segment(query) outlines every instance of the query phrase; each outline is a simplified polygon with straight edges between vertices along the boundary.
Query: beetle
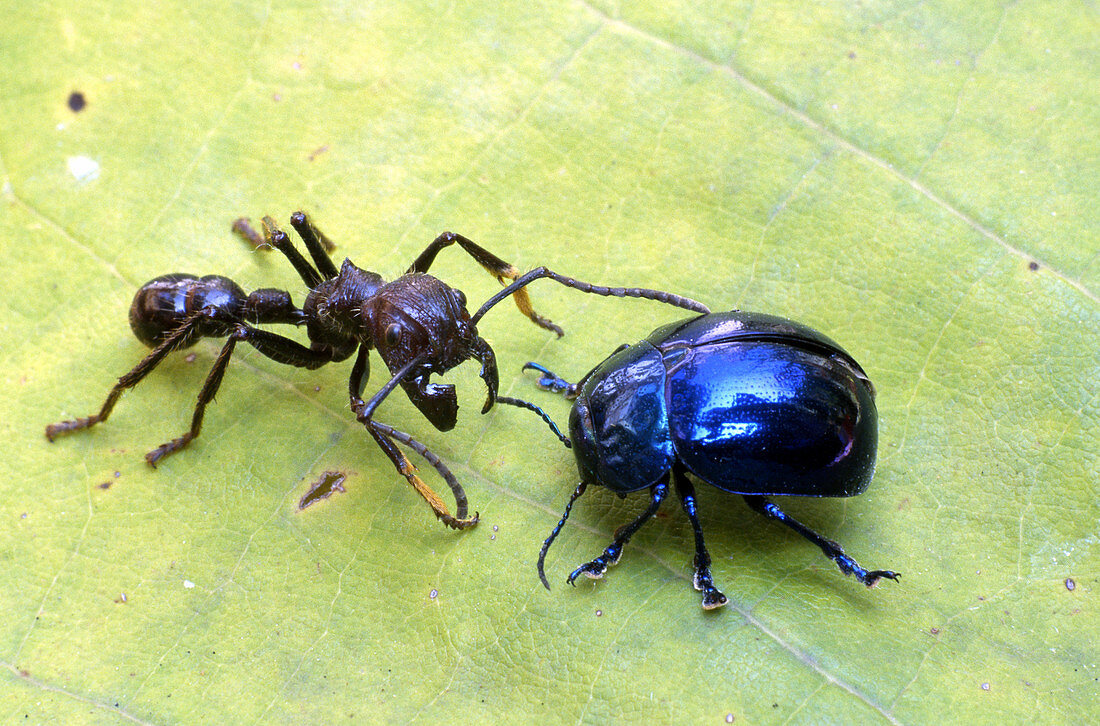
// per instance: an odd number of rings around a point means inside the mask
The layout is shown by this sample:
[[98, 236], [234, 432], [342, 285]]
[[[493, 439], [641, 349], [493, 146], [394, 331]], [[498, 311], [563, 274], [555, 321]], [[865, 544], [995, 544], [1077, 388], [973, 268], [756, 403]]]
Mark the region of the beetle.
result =
[[864, 492], [873, 477], [877, 443], [877, 417], [874, 388], [861, 366], [834, 341], [805, 325], [768, 314], [734, 311], [706, 314], [661, 326], [638, 344], [622, 346], [574, 385], [533, 362], [523, 367], [540, 372], [539, 386], [574, 399], [568, 428], [581, 480], [539, 554], [537, 568], [542, 583], [549, 589], [544, 569], [545, 555], [565, 523], [574, 504], [590, 485], [604, 486], [620, 496], [649, 489], [650, 505], [634, 520], [618, 529], [605, 552], [574, 570], [566, 580], [572, 585], [581, 574], [597, 580], [620, 558], [624, 545], [657, 511], [672, 486], [695, 532], [694, 588], [703, 592], [702, 607], [709, 610], [726, 605], [727, 598], [714, 584], [690, 475], [723, 491], [741, 495], [751, 509], [790, 528], [814, 544], [845, 573], [871, 588], [882, 578], [898, 580], [898, 572], [864, 569], [839, 546], [792, 518], [766, 497], [777, 495], [847, 497]]
[[[440, 375], [470, 359], [479, 360], [487, 392], [482, 414], [498, 402], [533, 410], [564, 440], [554, 423], [537, 406], [525, 401], [497, 395], [498, 375], [494, 349], [478, 334], [477, 323], [492, 307], [509, 296], [532, 322], [561, 336], [562, 329], [533, 310], [525, 286], [546, 277], [571, 288], [596, 295], [650, 299], [704, 313], [709, 309], [693, 300], [658, 290], [604, 287], [577, 280], [542, 267], [524, 273], [458, 233], [443, 232], [417, 257], [405, 274], [387, 283], [380, 274], [359, 268], [346, 258], [338, 269], [329, 254], [333, 246], [302, 211], [291, 215], [291, 224], [302, 239], [313, 263], [306, 259], [270, 217], [263, 218], [263, 237], [242, 218], [234, 222], [233, 230], [257, 246], [277, 249], [287, 258], [309, 290], [301, 307], [295, 305], [288, 291], [265, 288], [246, 294], [231, 278], [174, 273], [157, 277], [137, 290], [128, 315], [133, 333], [152, 350], [112, 388], [97, 414], [47, 425], [45, 435], [48, 440], [106, 422], [122, 392], [138, 384], [171, 353], [189, 347], [204, 337], [227, 338], [199, 394], [189, 430], [149, 452], [145, 458], [150, 465], [183, 448], [199, 435], [207, 405], [214, 400], [237, 342], [245, 342], [273, 361], [310, 370], [355, 356], [349, 380], [350, 409], [394, 465], [446, 526], [461, 530], [477, 523], [478, 513], [468, 516], [466, 495], [460, 483], [437, 456], [410, 435], [374, 419], [375, 409], [399, 385], [417, 409], [441, 432], [455, 428], [458, 404], [454, 386], [430, 383], [431, 376]], [[427, 273], [440, 250], [456, 244], [505, 286], [470, 315], [464, 293]], [[453, 491], [457, 512], [452, 515], [442, 500], [417, 474], [417, 469], [397, 446], [400, 442], [430, 463]], [[375, 348], [392, 376], [368, 401], [361, 398], [370, 373], [369, 352]], [[305, 326], [310, 346], [259, 328], [255, 324]]]

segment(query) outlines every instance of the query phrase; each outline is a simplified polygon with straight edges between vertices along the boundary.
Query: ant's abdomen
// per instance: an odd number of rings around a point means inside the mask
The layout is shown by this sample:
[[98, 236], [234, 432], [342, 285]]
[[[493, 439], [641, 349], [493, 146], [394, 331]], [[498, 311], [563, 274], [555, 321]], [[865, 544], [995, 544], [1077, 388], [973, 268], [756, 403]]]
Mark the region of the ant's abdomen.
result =
[[237, 319], [244, 305], [247, 296], [236, 283], [225, 277], [214, 275], [199, 277], [184, 273], [172, 273], [155, 278], [141, 287], [135, 295], [129, 314], [130, 325], [137, 338], [150, 347], [155, 347], [196, 313], [205, 309], [211, 313], [174, 347], [187, 348], [203, 336], [217, 336], [225, 334], [218, 313], [227, 313], [225, 320]]

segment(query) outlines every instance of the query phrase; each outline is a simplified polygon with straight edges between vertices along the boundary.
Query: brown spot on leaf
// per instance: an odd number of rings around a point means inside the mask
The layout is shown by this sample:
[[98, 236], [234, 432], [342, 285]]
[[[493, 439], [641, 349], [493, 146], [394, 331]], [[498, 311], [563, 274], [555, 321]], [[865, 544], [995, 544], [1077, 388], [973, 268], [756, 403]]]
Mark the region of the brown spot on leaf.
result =
[[341, 485], [346, 479], [346, 473], [335, 471], [325, 471], [318, 480], [313, 483], [309, 491], [300, 499], [299, 506], [300, 511], [319, 501], [326, 499], [335, 492], [343, 493], [347, 490]]

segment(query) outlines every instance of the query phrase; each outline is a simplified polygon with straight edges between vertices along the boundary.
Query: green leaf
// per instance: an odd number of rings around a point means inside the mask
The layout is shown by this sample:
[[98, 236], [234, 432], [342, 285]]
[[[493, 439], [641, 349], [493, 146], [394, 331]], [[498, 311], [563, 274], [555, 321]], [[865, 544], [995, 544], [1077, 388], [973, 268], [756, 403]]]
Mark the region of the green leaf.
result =
[[[1095, 7], [1079, 3], [507, 3], [494, 11], [456, 3], [136, 3], [6, 3], [0, 39], [0, 374], [3, 378], [0, 527], [0, 718], [8, 721], [173, 723], [390, 721], [777, 722], [1096, 722], [1100, 372], [1100, 122]], [[876, 482], [858, 499], [784, 501], [791, 513], [840, 543], [866, 566], [898, 569], [904, 578], [869, 591], [843, 576], [808, 543], [708, 486], [699, 497], [716, 580], [732, 601], [723, 611], [703, 613], [691, 584], [692, 530], [675, 505], [640, 531], [605, 581], [568, 588], [563, 576], [598, 552], [643, 503], [597, 491], [581, 500], [547, 560], [553, 591], [540, 587], [533, 561], [577, 481], [573, 459], [532, 415], [508, 408], [477, 415], [484, 394], [473, 362], [450, 373], [463, 406], [456, 429], [439, 434], [397, 393], [378, 417], [422, 440], [458, 474], [482, 523], [462, 534], [441, 527], [347, 410], [347, 362], [312, 372], [284, 367], [239, 347], [199, 440], [152, 471], [141, 455], [184, 430], [217, 341], [172, 357], [120, 401], [109, 423], [47, 444], [45, 424], [94, 412], [113, 383], [145, 354], [125, 323], [131, 295], [146, 280], [169, 271], [228, 274], [248, 289], [274, 286], [305, 294], [285, 259], [251, 251], [229, 231], [237, 216], [286, 218], [302, 206], [357, 264], [395, 278], [442, 229], [458, 230], [524, 270], [541, 264], [594, 283], [656, 287], [690, 295], [720, 309], [740, 307], [798, 318], [840, 342], [867, 368], [879, 391], [881, 442]], [[571, 379], [680, 312], [652, 302], [596, 298], [546, 282], [531, 287], [534, 306], [568, 331], [559, 341], [503, 304], [479, 326], [499, 354], [502, 393], [532, 399], [564, 423], [569, 404], [537, 390], [518, 367], [534, 359]], [[458, 249], [444, 251], [432, 271], [480, 303], [497, 285]], [[299, 512], [309, 485], [329, 469], [348, 473], [344, 491]]]

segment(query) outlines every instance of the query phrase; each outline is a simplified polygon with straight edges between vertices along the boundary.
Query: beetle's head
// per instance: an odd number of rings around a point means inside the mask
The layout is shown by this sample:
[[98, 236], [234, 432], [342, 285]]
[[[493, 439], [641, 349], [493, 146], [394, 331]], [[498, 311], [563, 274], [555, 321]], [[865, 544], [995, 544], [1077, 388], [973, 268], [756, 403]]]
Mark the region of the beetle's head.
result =
[[479, 336], [467, 310], [465, 294], [429, 275], [416, 273], [406, 275], [384, 286], [363, 305], [361, 320], [364, 336], [373, 343], [392, 375], [422, 355], [424, 360], [406, 375], [400, 383], [412, 402], [436, 428], [445, 431], [455, 427], [458, 405], [454, 386], [430, 383], [430, 376], [442, 374], [472, 357], [482, 363], [481, 377], [486, 381], [488, 396], [483, 412], [488, 410], [495, 400], [498, 384], [498, 373], [492, 348]]
[[575, 399], [570, 415], [569, 429], [572, 449], [576, 458], [579, 474], [583, 482], [604, 485], [598, 475], [597, 465], [600, 460], [594, 425], [586, 393], [582, 389]]

